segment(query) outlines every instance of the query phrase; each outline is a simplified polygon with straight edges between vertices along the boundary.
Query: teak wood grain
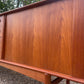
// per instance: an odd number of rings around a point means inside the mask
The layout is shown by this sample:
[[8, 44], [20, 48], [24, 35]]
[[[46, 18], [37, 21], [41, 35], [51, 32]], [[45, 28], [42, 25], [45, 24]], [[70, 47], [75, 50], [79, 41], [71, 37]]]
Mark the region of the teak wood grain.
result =
[[[34, 8], [30, 10], [27, 10], [20, 12], [8, 15], [7, 18], [7, 23], [5, 48], [5, 60], [9, 61], [23, 64], [37, 67], [49, 70], [60, 72], [68, 74], [71, 74], [72, 71], [71, 66], [71, 61], [70, 50], [71, 45], [70, 38], [71, 40], [72, 22], [72, 0], [67, 1], [65, 0], [63, 1], [57, 1], [50, 4], [44, 5], [40, 7]], [[60, 67], [59, 65], [60, 63]]]
[[72, 57], [73, 63], [73, 74], [72, 75], [79, 78], [83, 78], [84, 80], [84, 0], [75, 0], [77, 1], [74, 0], [74, 23], [73, 38], [73, 45], [72, 43], [73, 47], [73, 51], [72, 55], [73, 59]]
[[[15, 63], [21, 64], [26, 66], [30, 66], [34, 67], [39, 68], [47, 72], [48, 71], [49, 75], [52, 71], [56, 76], [55, 72], [60, 73], [71, 76], [72, 80], [74, 79], [76, 82], [78, 78], [79, 79], [84, 80], [84, 36], [84, 31], [83, 33], [84, 27], [84, 4], [83, 6], [84, 0], [48, 0], [34, 4], [31, 5], [27, 7], [27, 6], [22, 8], [11, 11], [1, 14], [0, 18], [3, 18], [3, 15], [6, 15], [6, 24], [3, 24], [4, 20], [5, 19], [2, 19], [2, 23], [0, 23], [0, 31], [3, 25], [4, 27], [5, 25], [5, 37], [2, 37], [3, 40], [4, 38], [4, 44], [3, 53], [0, 52], [0, 54], [4, 55], [1, 60], [9, 61], [10, 63], [14, 62]], [[3, 42], [0, 37], [0, 45], [1, 47], [1, 42]], [[71, 79], [69, 78], [66, 76], [67, 79]], [[0, 35], [4, 35], [2, 34], [0, 33]]]

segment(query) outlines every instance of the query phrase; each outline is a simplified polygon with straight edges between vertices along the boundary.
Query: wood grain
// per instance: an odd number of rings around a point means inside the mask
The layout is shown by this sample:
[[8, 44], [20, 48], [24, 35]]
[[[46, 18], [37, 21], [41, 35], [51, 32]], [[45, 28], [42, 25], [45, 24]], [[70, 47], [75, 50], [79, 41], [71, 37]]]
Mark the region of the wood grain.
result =
[[23, 12], [16, 14], [8, 15], [7, 18], [7, 22], [6, 37], [6, 42], [5, 46], [6, 44], [5, 53], [5, 58], [6, 60], [16, 62], [25, 64], [32, 65], [32, 59], [33, 59], [32, 57], [33, 53], [32, 55], [33, 51], [33, 21], [32, 14], [32, 10], [29, 10], [29, 14], [26, 10], [25, 12], [25, 16], [24, 17], [24, 12]]
[[[30, 66], [34, 67], [39, 68], [40, 71], [45, 72], [49, 74], [57, 76], [64, 77], [68, 79], [79, 81], [83, 83], [84, 83], [84, 59], [84, 15], [84, 5], [83, 7], [84, 0], [46, 0], [48, 1], [38, 3], [40, 4], [35, 4], [28, 6], [18, 9], [8, 12], [1, 14], [0, 19], [1, 19], [0, 23], [0, 46], [1, 48], [3, 42], [1, 40], [2, 40], [3, 32], [4, 20], [2, 15], [7, 14], [6, 25], [5, 27], [6, 29], [5, 33], [4, 48], [5, 46], [4, 51], [2, 54], [4, 55], [4, 59], [2, 60], [9, 61], [9, 63], [12, 63], [13, 61], [13, 64], [17, 63], [21, 65]], [[1, 59], [1, 55], [0, 57]]]
[[73, 12], [72, 7], [72, 0], [65, 0], [61, 1], [53, 0], [54, 2], [35, 8], [29, 9], [31, 10], [27, 10], [20, 12], [18, 12], [13, 14], [9, 14], [7, 17], [7, 26], [5, 48], [5, 60], [9, 61], [33, 66], [48, 70], [55, 71], [67, 74], [71, 74], [72, 73], [71, 62], [71, 56], [70, 52], [71, 48], [71, 42], [72, 32], [71, 34], [72, 28], [72, 16]]
[[77, 1], [74, 0], [74, 24], [73, 39], [73, 55], [72, 53], [73, 59], [72, 58], [73, 61], [73, 76], [80, 78], [83, 78], [84, 80], [84, 0], [75, 0]]
[[[70, 53], [71, 39], [72, 23], [72, 0], [64, 0], [62, 1], [58, 1], [48, 5], [46, 5], [42, 7], [37, 8], [34, 13], [34, 18], [35, 20], [34, 25], [35, 23], [34, 30], [34, 48], [33, 57], [34, 57], [33, 61], [35, 66], [38, 66], [49, 70], [71, 74], [71, 58]], [[43, 8], [43, 12], [42, 10]], [[40, 21], [39, 19], [40, 17]], [[38, 25], [37, 23], [38, 21]]]

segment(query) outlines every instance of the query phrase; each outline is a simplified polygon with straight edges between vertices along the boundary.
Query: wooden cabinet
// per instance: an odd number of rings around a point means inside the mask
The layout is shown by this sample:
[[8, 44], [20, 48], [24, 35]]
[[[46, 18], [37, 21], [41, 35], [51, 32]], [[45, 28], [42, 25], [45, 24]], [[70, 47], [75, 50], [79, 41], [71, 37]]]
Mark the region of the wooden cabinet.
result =
[[[45, 0], [47, 1], [42, 1], [38, 3], [33, 4], [25, 7], [14, 10], [1, 14], [0, 15], [0, 47], [3, 45], [1, 52], [3, 51], [2, 55], [1, 55], [3, 59], [2, 58], [0, 62], [4, 66], [7, 66], [3, 64], [2, 63], [11, 64], [10, 68], [11, 67], [17, 66], [18, 67], [24, 67], [28, 69], [32, 69], [38, 71], [52, 75], [53, 75], [65, 78], [76, 81], [84, 83], [84, 60], [83, 62], [84, 56], [84, 16], [84, 5], [83, 7], [84, 0]], [[16, 69], [11, 68], [14, 70]]]

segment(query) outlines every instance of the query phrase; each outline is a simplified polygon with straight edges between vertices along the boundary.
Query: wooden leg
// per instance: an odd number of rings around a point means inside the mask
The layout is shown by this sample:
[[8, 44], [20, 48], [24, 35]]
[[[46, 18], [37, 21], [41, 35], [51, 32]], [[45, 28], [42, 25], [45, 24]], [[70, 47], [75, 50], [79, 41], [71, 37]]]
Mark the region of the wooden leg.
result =
[[53, 81], [52, 80], [51, 84], [57, 84], [63, 80], [64, 79], [59, 77], [57, 78]]
[[66, 84], [70, 84], [70, 80], [66, 80]]
[[51, 75], [45, 73], [45, 79], [44, 84], [51, 84]]

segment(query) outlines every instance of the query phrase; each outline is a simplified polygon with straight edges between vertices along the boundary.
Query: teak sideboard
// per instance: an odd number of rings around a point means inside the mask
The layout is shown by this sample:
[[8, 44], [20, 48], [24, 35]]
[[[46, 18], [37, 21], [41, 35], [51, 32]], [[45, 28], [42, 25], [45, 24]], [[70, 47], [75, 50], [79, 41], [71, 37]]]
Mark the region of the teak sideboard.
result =
[[[13, 70], [21, 73], [28, 76], [33, 78], [44, 83], [45, 84], [51, 84], [50, 79], [51, 75], [82, 83], [84, 83], [84, 0], [44, 0], [30, 5], [0, 14], [0, 65]], [[52, 84], [56, 84], [56, 83], [55, 79], [52, 83]]]

